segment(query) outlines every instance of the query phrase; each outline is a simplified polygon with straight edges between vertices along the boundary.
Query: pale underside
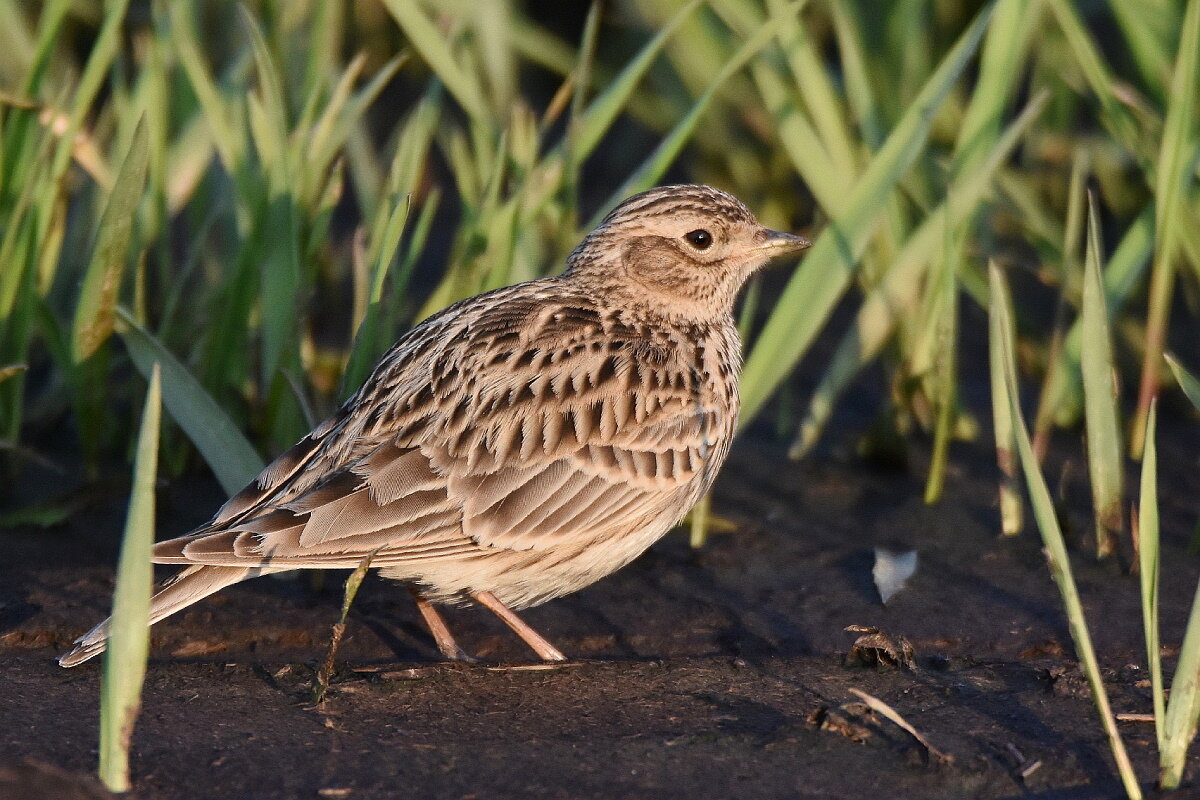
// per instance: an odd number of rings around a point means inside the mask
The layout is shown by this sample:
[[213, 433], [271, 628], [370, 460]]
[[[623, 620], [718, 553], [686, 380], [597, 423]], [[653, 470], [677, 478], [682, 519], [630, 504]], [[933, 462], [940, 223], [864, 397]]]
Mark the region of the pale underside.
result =
[[583, 587], [627, 563], [666, 532], [708, 488], [727, 452], [737, 415], [736, 379], [739, 345], [732, 323], [677, 328], [649, 324], [626, 311], [606, 310], [559, 279], [548, 279], [475, 298], [426, 322], [401, 340], [343, 409], [276, 461], [195, 533], [156, 546], [157, 563], [275, 568], [354, 568], [369, 554], [386, 576], [412, 581], [432, 600], [457, 601], [470, 591], [491, 591], [503, 603], [520, 609]]

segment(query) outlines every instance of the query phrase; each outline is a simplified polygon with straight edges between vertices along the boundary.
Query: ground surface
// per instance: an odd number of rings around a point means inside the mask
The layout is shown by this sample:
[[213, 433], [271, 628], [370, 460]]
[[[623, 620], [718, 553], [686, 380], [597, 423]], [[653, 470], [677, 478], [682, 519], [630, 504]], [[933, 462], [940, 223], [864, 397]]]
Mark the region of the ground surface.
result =
[[[448, 614], [462, 645], [484, 660], [480, 665], [442, 664], [405, 591], [378, 579], [364, 583], [339, 656], [339, 671], [325, 704], [311, 704], [312, 667], [323, 657], [345, 573], [333, 573], [319, 591], [306, 582], [263, 579], [233, 588], [157, 626], [132, 763], [139, 798], [486, 798], [1117, 797], [1121, 789], [1034, 532], [1015, 538], [997, 538], [993, 460], [983, 445], [955, 448], [946, 499], [933, 508], [921, 502], [923, 466], [899, 473], [875, 472], [854, 457], [832, 453], [795, 465], [770, 446], [743, 442], [737, 448], [717, 487], [715, 509], [740, 525], [694, 553], [677, 531], [628, 568], [583, 592], [527, 612], [524, 617], [577, 661], [552, 669], [528, 669], [531, 655], [498, 622], [474, 608]], [[60, 528], [0, 533], [0, 668], [5, 684], [0, 714], [0, 796], [37, 797], [25, 758], [82, 776], [95, 768], [99, 666], [60, 670], [53, 658], [106, 613], [124, 502], [116, 490]], [[1097, 565], [1080, 547], [1089, 525], [1082, 470], [1077, 462], [1062, 485], [1076, 539], [1075, 567], [1116, 712], [1149, 711], [1136, 580], [1117, 563]], [[1162, 434], [1163, 521], [1168, 540], [1162, 587], [1165, 647], [1177, 646], [1197, 575], [1197, 558], [1185, 552], [1200, 494], [1195, 425], [1180, 420]], [[221, 500], [215, 487], [194, 479], [165, 487], [160, 496], [160, 534], [176, 535], [206, 518]], [[911, 642], [916, 654], [912, 669], [849, 666], [844, 658], [856, 638], [847, 625], [873, 626]], [[883, 543], [917, 549], [921, 564], [910, 584], [884, 607], [872, 583], [873, 546]], [[1147, 787], [1156, 773], [1153, 726], [1123, 722], [1121, 731]], [[932, 754], [891, 723], [866, 710], [853, 688], [884, 700], [948, 757]], [[1062, 472], [1062, 454], [1050, 459], [1052, 484]], [[57, 787], [40, 796], [66, 797]]]

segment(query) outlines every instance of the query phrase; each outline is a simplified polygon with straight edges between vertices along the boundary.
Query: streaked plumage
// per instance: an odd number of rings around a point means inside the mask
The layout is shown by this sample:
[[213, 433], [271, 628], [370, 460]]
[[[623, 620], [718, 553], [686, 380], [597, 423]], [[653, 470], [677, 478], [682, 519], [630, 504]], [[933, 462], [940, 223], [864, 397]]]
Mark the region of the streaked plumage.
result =
[[[155, 562], [188, 566], [153, 599], [154, 622], [234, 582], [286, 568], [355, 568], [369, 552], [383, 575], [411, 583], [425, 600], [447, 604], [472, 599], [522, 609], [582, 588], [626, 564], [668, 531], [709, 488], [731, 444], [738, 415], [740, 343], [731, 313], [737, 293], [748, 277], [771, 257], [804, 248], [806, 240], [762, 228], [739, 200], [705, 186], [667, 186], [630, 197], [574, 250], [562, 275], [505, 288], [459, 302], [412, 329], [391, 348], [362, 387], [341, 409], [273, 463], [196, 531], [155, 546]], [[59, 662], [71, 667], [103, 651], [107, 623], [100, 623]], [[544, 658], [562, 656], [513, 617], [507, 620]], [[446, 632], [437, 642], [446, 655], [459, 654]]]

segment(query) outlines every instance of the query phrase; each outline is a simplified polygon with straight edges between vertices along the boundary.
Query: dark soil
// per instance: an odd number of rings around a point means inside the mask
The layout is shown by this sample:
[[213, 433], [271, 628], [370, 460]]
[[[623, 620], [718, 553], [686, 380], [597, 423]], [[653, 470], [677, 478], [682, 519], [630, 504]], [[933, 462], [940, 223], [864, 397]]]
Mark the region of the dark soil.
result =
[[[311, 702], [315, 666], [324, 657], [345, 573], [329, 573], [322, 589], [310, 581], [262, 579], [232, 588], [157, 626], [132, 763], [140, 798], [426, 798], [657, 797], [1084, 798], [1121, 796], [1113, 761], [1081, 673], [1036, 532], [998, 538], [993, 458], [984, 445], [955, 447], [946, 498], [934, 507], [921, 502], [923, 463], [906, 473], [877, 473], [853, 457], [828, 453], [802, 464], [787, 462], [773, 447], [742, 442], [718, 483], [714, 509], [739, 525], [695, 553], [677, 531], [628, 568], [579, 594], [527, 612], [524, 617], [577, 661], [545, 669], [490, 614], [473, 608], [448, 612], [461, 644], [484, 660], [480, 665], [442, 664], [406, 592], [382, 580], [367, 580], [352, 613], [332, 690], [321, 706]], [[70, 641], [106, 614], [124, 502], [118, 489], [59, 528], [0, 533], [0, 666], [6, 681], [0, 715], [0, 797], [66, 797], [63, 789], [28, 789], [94, 771], [100, 665], [63, 670], [53, 662]], [[1088, 506], [1082, 466], [1077, 462], [1061, 484], [1075, 548], [1074, 565], [1116, 713], [1150, 711], [1137, 583], [1117, 559], [1100, 565], [1087, 555]], [[1162, 510], [1166, 544], [1162, 582], [1163, 642], [1175, 654], [1199, 570], [1186, 549], [1200, 491], [1195, 424], [1167, 421], [1161, 437]], [[161, 534], [177, 535], [208, 516], [221, 499], [213, 485], [192, 480], [165, 487], [160, 496]], [[912, 667], [849, 666], [850, 625], [871, 626], [916, 649]], [[919, 570], [907, 586], [884, 607], [871, 580], [874, 545], [899, 544], [919, 551]], [[1122, 734], [1147, 789], [1157, 772], [1153, 725], [1122, 722]], [[940, 757], [861, 703], [855, 688], [891, 705], [945, 757]], [[1063, 473], [1063, 459], [1050, 459], [1052, 482]]]

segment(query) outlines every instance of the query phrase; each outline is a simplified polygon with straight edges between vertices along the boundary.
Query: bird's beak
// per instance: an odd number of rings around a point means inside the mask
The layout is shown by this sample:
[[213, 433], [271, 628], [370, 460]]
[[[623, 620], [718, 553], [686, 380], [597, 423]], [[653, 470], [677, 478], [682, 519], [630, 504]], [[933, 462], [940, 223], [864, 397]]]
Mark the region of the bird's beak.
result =
[[755, 248], [756, 252], [769, 258], [780, 256], [800, 251], [809, 248], [812, 244], [808, 239], [794, 234], [772, 230], [763, 228], [759, 234], [760, 243]]

